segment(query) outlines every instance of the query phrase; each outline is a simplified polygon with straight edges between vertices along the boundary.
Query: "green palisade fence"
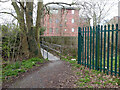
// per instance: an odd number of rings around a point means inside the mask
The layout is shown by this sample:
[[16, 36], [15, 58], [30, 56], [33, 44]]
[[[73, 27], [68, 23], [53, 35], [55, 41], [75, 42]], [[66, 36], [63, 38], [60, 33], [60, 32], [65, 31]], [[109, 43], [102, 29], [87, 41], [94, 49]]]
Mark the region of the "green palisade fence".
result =
[[78, 64], [84, 65], [86, 68], [86, 66], [91, 69], [100, 70], [100, 72], [102, 72], [113, 75], [117, 76], [119, 75], [120, 77], [120, 57], [118, 45], [120, 42], [118, 42], [118, 40], [120, 37], [118, 34], [120, 31], [118, 28], [118, 24], [114, 25], [100, 25], [80, 28], [79, 26], [78, 31]]

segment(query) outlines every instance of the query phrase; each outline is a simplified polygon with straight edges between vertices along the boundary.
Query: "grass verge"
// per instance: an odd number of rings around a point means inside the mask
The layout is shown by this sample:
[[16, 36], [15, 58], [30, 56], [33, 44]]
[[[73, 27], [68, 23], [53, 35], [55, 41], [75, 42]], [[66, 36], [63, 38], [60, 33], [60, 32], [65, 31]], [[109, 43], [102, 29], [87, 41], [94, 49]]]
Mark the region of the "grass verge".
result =
[[14, 76], [18, 76], [19, 73], [23, 73], [26, 72], [34, 66], [41, 66], [37, 63], [44, 63], [44, 61], [48, 61], [43, 59], [37, 58], [32, 58], [27, 60], [22, 60], [22, 62], [18, 61], [12, 64], [9, 64], [5, 66], [2, 70], [2, 78], [3, 82], [5, 80], [7, 80]]
[[62, 60], [69, 62], [72, 66], [74, 68], [73, 71], [78, 78], [77, 82], [75, 82], [75, 83], [78, 89], [79, 88], [120, 88], [120, 78], [118, 77], [113, 76], [109, 75], [106, 75], [105, 73], [98, 71], [90, 69], [79, 64], [77, 64], [77, 61], [73, 61], [68, 58], [62, 58]]

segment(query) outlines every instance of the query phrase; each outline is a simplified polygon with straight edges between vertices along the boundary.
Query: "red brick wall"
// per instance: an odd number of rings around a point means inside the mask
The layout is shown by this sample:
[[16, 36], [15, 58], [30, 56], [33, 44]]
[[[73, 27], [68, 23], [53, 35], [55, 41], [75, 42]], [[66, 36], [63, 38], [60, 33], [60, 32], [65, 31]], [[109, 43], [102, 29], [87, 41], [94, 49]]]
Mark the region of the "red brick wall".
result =
[[[79, 25], [81, 28], [83, 25], [83, 23], [80, 23], [79, 20], [79, 10], [74, 10], [74, 14], [72, 14], [72, 10], [68, 9], [68, 11], [67, 9], [65, 13], [63, 9], [62, 11], [62, 15], [61, 17], [61, 12], [59, 9], [57, 14], [52, 14], [48, 15], [48, 13], [44, 18], [44, 26], [46, 27], [46, 31], [44, 32], [44, 36], [77, 36], [78, 34], [78, 29]], [[50, 32], [49, 29], [52, 28], [53, 32]], [[58, 21], [60, 22], [56, 23], [56, 19], [60, 20]], [[49, 20], [50, 18], [52, 22], [50, 24]], [[72, 19], [74, 19], [74, 23], [72, 23]], [[58, 28], [58, 32], [56, 32], [56, 28]], [[72, 28], [74, 28], [74, 32], [72, 32]], [[66, 18], [67, 20], [66, 25], [65, 22]], [[62, 24], [62, 27], [59, 26]], [[66, 28], [66, 32], [65, 30]]]

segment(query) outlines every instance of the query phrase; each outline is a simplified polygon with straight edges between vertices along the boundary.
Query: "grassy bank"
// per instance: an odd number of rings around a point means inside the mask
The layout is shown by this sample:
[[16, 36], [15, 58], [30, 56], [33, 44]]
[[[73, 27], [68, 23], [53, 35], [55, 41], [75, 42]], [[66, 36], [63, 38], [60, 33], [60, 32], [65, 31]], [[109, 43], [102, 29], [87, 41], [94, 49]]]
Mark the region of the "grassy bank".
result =
[[75, 83], [78, 88], [117, 88], [119, 87], [120, 89], [120, 78], [118, 77], [113, 76], [109, 75], [106, 75], [105, 73], [98, 71], [90, 69], [79, 64], [77, 64], [77, 61], [73, 61], [68, 58], [62, 58], [62, 60], [69, 62], [72, 66], [73, 71], [77, 78], [77, 81]]
[[17, 76], [21, 73], [27, 72], [29, 69], [33, 68], [33, 66], [40, 66], [40, 63], [45, 63], [43, 62], [48, 61], [43, 59], [37, 58], [32, 58], [27, 60], [22, 60], [22, 62], [18, 61], [12, 64], [9, 64], [5, 66], [3, 66], [2, 73], [2, 79], [3, 81], [6, 80], [10, 79], [12, 77]]

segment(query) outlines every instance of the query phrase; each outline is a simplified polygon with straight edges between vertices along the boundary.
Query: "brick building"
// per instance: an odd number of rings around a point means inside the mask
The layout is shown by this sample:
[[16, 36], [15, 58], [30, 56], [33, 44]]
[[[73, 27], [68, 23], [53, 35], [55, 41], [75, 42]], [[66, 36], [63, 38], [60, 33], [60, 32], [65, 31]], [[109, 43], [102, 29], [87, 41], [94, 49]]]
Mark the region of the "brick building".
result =
[[88, 23], [87, 19], [83, 18], [85, 19], [80, 19], [79, 14], [79, 9], [74, 7], [68, 7], [64, 8], [60, 9], [62, 8], [50, 8], [50, 14], [46, 14], [44, 18], [44, 26], [46, 29], [44, 33], [44, 36], [77, 36], [78, 34], [78, 28], [79, 26], [82, 27], [85, 25], [89, 24]]

